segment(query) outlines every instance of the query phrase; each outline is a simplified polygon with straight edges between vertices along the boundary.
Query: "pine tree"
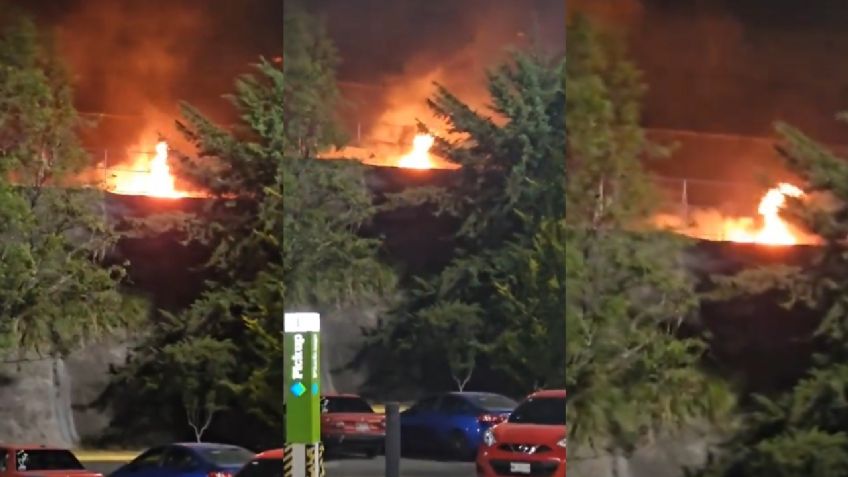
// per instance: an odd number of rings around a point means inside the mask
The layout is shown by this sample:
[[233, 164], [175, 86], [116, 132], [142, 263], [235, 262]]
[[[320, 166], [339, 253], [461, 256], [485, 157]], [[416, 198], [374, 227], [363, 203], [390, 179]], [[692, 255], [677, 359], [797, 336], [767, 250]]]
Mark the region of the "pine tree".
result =
[[440, 213], [454, 218], [459, 224], [454, 235], [454, 256], [445, 269], [432, 276], [418, 277], [410, 287], [406, 302], [372, 335], [378, 368], [371, 373], [383, 381], [372, 384], [388, 388], [413, 380], [429, 388], [447, 387], [464, 388], [476, 369], [484, 365], [499, 370], [504, 382], [501, 391], [517, 395], [531, 391], [537, 386], [563, 387], [562, 373], [546, 373], [561, 356], [562, 340], [553, 339], [553, 348], [539, 347], [534, 352], [545, 365], [528, 374], [526, 347], [514, 345], [522, 336], [506, 332], [532, 318], [540, 329], [533, 334], [562, 332], [562, 310], [534, 308], [534, 317], [514, 316], [518, 308], [536, 306], [522, 301], [538, 299], [525, 294], [547, 291], [533, 288], [514, 289], [513, 277], [530, 272], [535, 237], [544, 223], [562, 218], [565, 210], [564, 180], [564, 60], [537, 49], [525, 51], [514, 51], [510, 59], [487, 73], [491, 110], [476, 111], [439, 84], [428, 104], [452, 133], [452, 138], [436, 137], [433, 152], [461, 166], [450, 186], [413, 190], [398, 197], [399, 203], [430, 204]]
[[781, 123], [776, 127], [781, 139], [778, 149], [792, 172], [803, 180], [805, 192], [814, 200], [793, 200], [786, 216], [824, 241], [809, 266], [771, 267], [743, 272], [724, 283], [736, 295], [755, 296], [767, 292], [777, 292], [784, 297], [786, 306], [806, 310], [807, 315], [819, 317], [818, 327], [811, 338], [817, 350], [806, 373], [791, 389], [768, 396], [755, 394], [752, 403], [741, 416], [737, 433], [720, 448], [709, 464], [691, 475], [716, 477], [757, 476], [761, 475], [822, 477], [848, 474], [848, 361], [846, 306], [848, 302], [848, 269], [845, 238], [848, 234], [846, 207], [848, 203], [848, 162], [793, 127]]
[[104, 265], [104, 256], [114, 245], [116, 237], [103, 217], [103, 195], [95, 189], [69, 188], [75, 175], [91, 160], [80, 146], [77, 133], [82, 124], [73, 105], [73, 95], [62, 66], [30, 20], [5, 10], [0, 25], [0, 258], [0, 352], [5, 360], [14, 352], [31, 357], [62, 357], [90, 340], [132, 324], [142, 313], [138, 303], [122, 294], [120, 288], [124, 275], [124, 267]]
[[566, 383], [569, 397], [567, 415], [570, 448], [569, 457], [579, 458], [585, 451], [626, 453], [659, 432], [671, 432], [702, 418], [717, 417], [729, 404], [727, 392], [699, 369], [706, 347], [700, 339], [678, 337], [679, 326], [696, 310], [697, 300], [692, 279], [680, 261], [685, 243], [675, 236], [644, 226], [650, 216], [654, 191], [642, 161], [661, 150], [648, 142], [640, 125], [640, 102], [642, 89], [638, 73], [615, 42], [593, 28], [585, 18], [578, 17], [568, 26], [568, 65], [566, 73], [567, 201], [565, 236]]
[[[283, 67], [263, 60], [256, 67], [256, 73], [240, 78], [230, 99], [241, 120], [237, 128], [222, 128], [189, 105], [184, 105], [180, 128], [197, 147], [200, 157], [184, 158], [181, 169], [184, 176], [215, 196], [201, 216], [193, 219], [188, 229], [191, 238], [205, 242], [213, 251], [206, 268], [211, 277], [205, 291], [185, 313], [166, 315], [150, 338], [136, 349], [131, 365], [121, 374], [132, 390], [145, 376], [175, 366], [154, 350], [185, 342], [187, 347], [196, 338], [204, 338], [198, 345], [208, 349], [211, 340], [218, 342], [218, 351], [232, 353], [235, 364], [221, 379], [231, 391], [214, 395], [221, 405], [250, 412], [280, 436], [283, 423], [283, 405], [279, 391], [284, 384], [281, 363], [284, 359], [282, 343], [283, 313], [289, 309], [308, 309], [326, 313], [351, 304], [377, 302], [392, 293], [393, 272], [378, 259], [379, 241], [360, 237], [358, 231], [375, 213], [359, 162], [317, 159], [317, 154], [338, 143], [340, 129], [333, 117], [338, 97], [335, 81], [335, 51], [315, 19], [299, 9], [287, 15]], [[166, 398], [148, 386], [142, 399], [156, 403]], [[177, 409], [171, 411], [177, 424], [184, 413]], [[170, 357], [190, 357], [191, 353], [178, 353]], [[196, 378], [184, 376], [187, 383]], [[237, 341], [238, 347], [225, 345]]]

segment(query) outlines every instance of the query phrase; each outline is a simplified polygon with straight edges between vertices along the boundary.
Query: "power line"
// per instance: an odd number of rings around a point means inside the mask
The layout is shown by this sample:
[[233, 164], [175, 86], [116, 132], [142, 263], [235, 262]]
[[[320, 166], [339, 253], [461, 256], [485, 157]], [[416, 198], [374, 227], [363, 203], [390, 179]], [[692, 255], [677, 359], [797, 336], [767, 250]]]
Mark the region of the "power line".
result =
[[114, 113], [100, 112], [78, 112], [78, 116], [101, 117], [105, 117], [121, 119], [141, 119], [145, 117], [141, 115], [118, 114]]

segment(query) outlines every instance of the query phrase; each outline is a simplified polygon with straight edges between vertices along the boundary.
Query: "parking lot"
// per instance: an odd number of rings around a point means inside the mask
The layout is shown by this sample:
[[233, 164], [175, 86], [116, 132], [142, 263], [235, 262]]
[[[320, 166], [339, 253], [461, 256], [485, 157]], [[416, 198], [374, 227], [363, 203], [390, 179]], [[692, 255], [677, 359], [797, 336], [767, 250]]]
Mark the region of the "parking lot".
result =
[[[403, 459], [401, 463], [401, 477], [473, 477], [475, 473], [474, 463], [441, 462], [415, 459]], [[378, 477], [384, 475], [385, 465], [384, 457], [380, 456], [373, 459], [333, 459], [326, 462], [326, 476], [331, 477]], [[108, 461], [88, 461], [84, 463], [88, 468], [102, 473], [107, 476], [112, 471], [118, 468], [124, 462]]]

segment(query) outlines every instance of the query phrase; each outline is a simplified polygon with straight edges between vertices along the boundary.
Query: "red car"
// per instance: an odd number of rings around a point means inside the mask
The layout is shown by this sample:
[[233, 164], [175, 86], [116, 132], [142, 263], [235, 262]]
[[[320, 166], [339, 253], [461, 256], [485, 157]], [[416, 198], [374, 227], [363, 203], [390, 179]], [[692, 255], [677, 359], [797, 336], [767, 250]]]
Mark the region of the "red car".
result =
[[274, 449], [259, 453], [240, 470], [235, 477], [283, 477], [283, 449]]
[[6, 445], [0, 444], [0, 477], [29, 477], [33, 476], [46, 477], [104, 477], [100, 473], [89, 471], [83, 466], [70, 450], [33, 445]]
[[359, 396], [346, 394], [321, 396], [321, 436], [327, 452], [361, 452], [370, 458], [375, 456], [381, 452], [384, 446], [385, 436], [385, 416], [374, 412], [370, 405]]
[[488, 430], [478, 451], [476, 465], [478, 477], [523, 476], [566, 477], [566, 390], [548, 390], [537, 392], [529, 396], [515, 408], [506, 421]]

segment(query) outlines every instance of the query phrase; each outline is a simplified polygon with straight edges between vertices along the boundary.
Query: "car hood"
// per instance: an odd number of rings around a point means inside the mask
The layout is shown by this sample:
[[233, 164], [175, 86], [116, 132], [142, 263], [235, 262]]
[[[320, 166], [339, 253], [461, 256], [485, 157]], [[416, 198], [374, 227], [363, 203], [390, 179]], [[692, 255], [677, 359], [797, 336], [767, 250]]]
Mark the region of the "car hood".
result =
[[566, 426], [550, 425], [522, 424], [506, 422], [498, 425], [493, 428], [493, 434], [498, 443], [533, 444], [546, 445], [553, 448], [560, 441], [566, 436]]

